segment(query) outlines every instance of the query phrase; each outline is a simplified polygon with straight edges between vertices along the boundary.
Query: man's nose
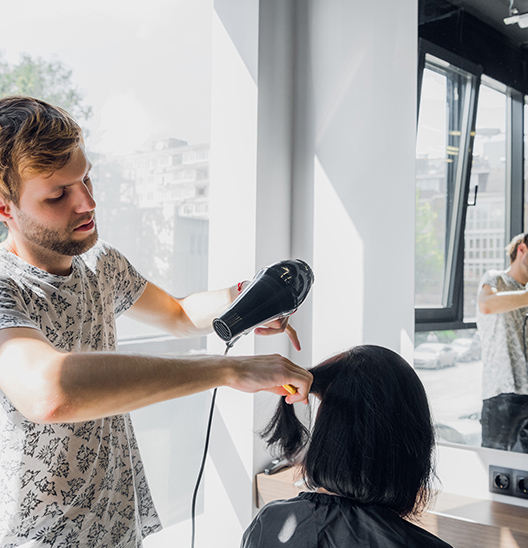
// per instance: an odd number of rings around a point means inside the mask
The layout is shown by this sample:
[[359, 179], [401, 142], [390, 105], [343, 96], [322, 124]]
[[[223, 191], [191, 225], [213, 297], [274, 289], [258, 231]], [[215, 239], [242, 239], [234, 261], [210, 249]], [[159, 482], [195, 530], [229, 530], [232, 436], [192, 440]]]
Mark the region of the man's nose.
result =
[[83, 212], [95, 210], [96, 204], [92, 194], [92, 190], [91, 186], [85, 183], [82, 183], [78, 195], [78, 199], [77, 212], [81, 213]]

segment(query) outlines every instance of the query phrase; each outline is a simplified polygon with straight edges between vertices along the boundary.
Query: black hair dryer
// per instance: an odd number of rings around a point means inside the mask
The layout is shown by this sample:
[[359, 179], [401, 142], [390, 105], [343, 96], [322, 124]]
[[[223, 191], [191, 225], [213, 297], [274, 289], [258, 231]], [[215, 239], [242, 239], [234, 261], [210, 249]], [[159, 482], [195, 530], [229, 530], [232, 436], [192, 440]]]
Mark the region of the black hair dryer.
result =
[[221, 316], [213, 320], [213, 327], [218, 336], [232, 346], [236, 340], [256, 327], [274, 319], [291, 315], [302, 304], [309, 292], [314, 281], [314, 275], [309, 265], [300, 259], [280, 261], [260, 270], [245, 290]]

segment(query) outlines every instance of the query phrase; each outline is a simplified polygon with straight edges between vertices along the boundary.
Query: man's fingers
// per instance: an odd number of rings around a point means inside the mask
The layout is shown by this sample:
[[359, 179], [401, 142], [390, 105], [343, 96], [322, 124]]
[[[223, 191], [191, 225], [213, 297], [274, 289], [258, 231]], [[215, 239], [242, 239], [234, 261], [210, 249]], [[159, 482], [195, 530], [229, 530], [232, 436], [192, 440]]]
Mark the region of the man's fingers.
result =
[[255, 334], [258, 335], [266, 336], [279, 334], [283, 332], [286, 332], [294, 348], [299, 351], [301, 348], [300, 341], [297, 334], [296, 330], [288, 322], [287, 318], [281, 321], [279, 327], [271, 327], [277, 322], [271, 322], [265, 327], [260, 327], [255, 329]]
[[296, 330], [288, 323], [287, 327], [286, 328], [286, 332], [293, 346], [297, 351], [301, 351], [301, 347], [299, 339]]
[[288, 324], [288, 318], [283, 318], [279, 319], [273, 320], [267, 323], [262, 326], [255, 329], [255, 334], [260, 335], [271, 335], [278, 334], [284, 332]]

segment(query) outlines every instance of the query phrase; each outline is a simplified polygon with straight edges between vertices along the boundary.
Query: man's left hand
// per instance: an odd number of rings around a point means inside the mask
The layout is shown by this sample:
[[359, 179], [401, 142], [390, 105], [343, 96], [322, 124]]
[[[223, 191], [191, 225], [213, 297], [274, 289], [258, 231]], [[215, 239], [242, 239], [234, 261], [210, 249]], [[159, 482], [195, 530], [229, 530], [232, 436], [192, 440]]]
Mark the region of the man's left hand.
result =
[[301, 348], [299, 339], [296, 331], [289, 323], [289, 317], [285, 317], [270, 322], [261, 327], [256, 328], [254, 331], [256, 335], [262, 335], [266, 336], [279, 334], [283, 332], [286, 332], [294, 348], [299, 351]]

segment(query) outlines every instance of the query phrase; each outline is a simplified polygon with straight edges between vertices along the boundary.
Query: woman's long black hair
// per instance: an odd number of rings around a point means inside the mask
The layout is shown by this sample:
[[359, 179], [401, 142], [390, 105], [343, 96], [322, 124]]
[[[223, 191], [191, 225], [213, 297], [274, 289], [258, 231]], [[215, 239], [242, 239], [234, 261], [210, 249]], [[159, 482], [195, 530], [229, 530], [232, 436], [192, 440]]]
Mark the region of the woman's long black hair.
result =
[[323, 488], [333, 493], [352, 499], [359, 504], [384, 506], [393, 510], [402, 516], [417, 514], [427, 506], [431, 493], [431, 485], [434, 477], [433, 454], [435, 439], [428, 401], [422, 384], [412, 367], [398, 354], [386, 348], [372, 345], [363, 345], [337, 355], [310, 369], [314, 378], [311, 391], [321, 399], [312, 433], [296, 417], [293, 406], [281, 401], [271, 421], [260, 435], [283, 458], [292, 460], [301, 454], [300, 463], [306, 484], [311, 488]]

